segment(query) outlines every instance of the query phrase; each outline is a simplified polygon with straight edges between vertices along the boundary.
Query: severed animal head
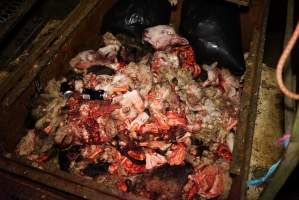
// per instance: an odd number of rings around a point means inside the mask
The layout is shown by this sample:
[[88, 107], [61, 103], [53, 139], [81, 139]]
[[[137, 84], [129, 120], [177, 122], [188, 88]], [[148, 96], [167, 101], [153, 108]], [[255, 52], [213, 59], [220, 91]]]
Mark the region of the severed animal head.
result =
[[180, 45], [187, 45], [188, 43], [188, 41], [184, 38], [177, 35], [175, 31], [172, 27], [165, 25], [160, 25], [144, 29], [143, 40], [151, 44], [155, 49], [159, 50], [163, 50], [167, 47], [169, 46]]

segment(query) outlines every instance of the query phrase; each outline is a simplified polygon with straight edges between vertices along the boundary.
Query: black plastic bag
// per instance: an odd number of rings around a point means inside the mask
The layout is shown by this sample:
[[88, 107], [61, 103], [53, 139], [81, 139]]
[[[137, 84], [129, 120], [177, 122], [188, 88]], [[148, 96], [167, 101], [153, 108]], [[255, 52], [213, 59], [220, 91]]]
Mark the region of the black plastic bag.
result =
[[119, 0], [104, 16], [102, 29], [103, 33], [108, 31], [114, 34], [123, 33], [141, 39], [142, 33], [145, 28], [162, 24], [169, 24], [170, 17], [171, 13], [171, 4], [166, 0]]
[[197, 62], [201, 64], [210, 64], [217, 61], [220, 66], [230, 69], [231, 72], [236, 75], [242, 75], [245, 71], [245, 63], [241, 44], [239, 10], [237, 5], [221, 0], [184, 0], [182, 10], [180, 31], [189, 41], [196, 53]]

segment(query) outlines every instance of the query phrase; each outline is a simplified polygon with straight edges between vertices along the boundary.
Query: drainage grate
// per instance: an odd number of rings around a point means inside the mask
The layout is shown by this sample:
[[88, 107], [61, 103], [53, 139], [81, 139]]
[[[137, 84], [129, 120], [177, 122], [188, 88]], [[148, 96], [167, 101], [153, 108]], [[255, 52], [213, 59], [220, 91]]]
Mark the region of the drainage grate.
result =
[[0, 0], [0, 43], [6, 35], [7, 35], [9, 31], [13, 29], [16, 24], [17, 26], [17, 24], [37, 1], [38, 0]]

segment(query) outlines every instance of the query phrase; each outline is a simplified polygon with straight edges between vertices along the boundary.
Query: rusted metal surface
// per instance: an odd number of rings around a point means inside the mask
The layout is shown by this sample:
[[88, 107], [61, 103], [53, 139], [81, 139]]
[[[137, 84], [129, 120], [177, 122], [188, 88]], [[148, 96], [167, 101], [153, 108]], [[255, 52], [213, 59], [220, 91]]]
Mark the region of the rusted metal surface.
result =
[[20, 176], [43, 184], [52, 188], [55, 188], [61, 191], [68, 193], [87, 199], [95, 200], [102, 199], [113, 200], [120, 199], [115, 196], [122, 196], [121, 200], [122, 199], [137, 199], [127, 194], [121, 194], [117, 191], [114, 192], [108, 189], [104, 190], [102, 186], [98, 184], [92, 187], [92, 184], [88, 185], [89, 180], [79, 177], [70, 176], [67, 174], [62, 178], [58, 176], [62, 176], [58, 173], [55, 175], [51, 173], [34, 168], [27, 166], [22, 165], [16, 162], [0, 157], [0, 169], [7, 171], [14, 174], [18, 174]]
[[183, 0], [178, 0], [177, 6], [175, 7], [175, 11], [171, 13], [170, 24], [174, 27], [177, 32], [179, 29], [181, 18], [181, 10], [183, 2]]
[[[0, 82], [0, 90], [3, 89], [1, 105], [0, 116], [0, 132], [5, 134], [0, 134], [1, 146], [5, 151], [12, 152], [20, 138], [25, 134], [25, 129], [24, 124], [28, 110], [26, 103], [31, 101], [36, 92], [34, 82], [38, 81], [43, 89], [50, 79], [61, 77], [67, 69], [69, 60], [75, 54], [82, 50], [96, 48], [100, 37], [99, 32], [103, 15], [113, 4], [116, 1], [104, 1], [91, 0], [87, 1], [82, 1], [72, 14], [53, 31], [51, 35], [40, 41], [29, 57], [21, 63], [14, 76], [7, 74]], [[245, 75], [244, 89], [241, 102], [242, 105], [234, 155], [234, 161], [232, 165], [232, 172], [237, 175], [232, 190], [232, 199], [240, 199], [244, 197], [248, 173], [251, 147], [254, 124], [256, 113], [258, 87], [260, 83], [261, 64], [263, 50], [265, 22], [267, 16], [268, 0], [264, 0], [263, 3], [255, 4], [261, 6], [258, 10], [263, 14], [258, 16], [256, 20], [261, 22], [251, 26], [254, 30], [252, 47], [251, 45], [248, 69]], [[0, 168], [15, 173], [58, 189], [84, 197], [84, 195], [90, 195], [90, 197], [101, 192], [108, 193], [121, 198], [125, 198], [125, 196], [110, 189], [96, 190], [100, 188], [98, 183], [57, 171], [42, 171], [30, 168], [30, 174], [23, 174], [24, 170], [28, 170], [28, 165], [23, 162], [0, 158]], [[175, 20], [179, 15], [173, 15]], [[78, 193], [77, 187], [81, 187]]]
[[262, 7], [264, 15], [261, 16], [260, 23], [256, 25], [251, 45], [250, 52], [249, 56], [247, 60], [247, 68], [244, 77], [244, 85], [242, 93], [241, 102], [241, 106], [240, 110], [238, 128], [237, 126], [236, 145], [233, 152], [234, 156], [234, 159], [232, 163], [232, 167], [231, 172], [235, 174], [240, 174], [242, 166], [241, 166], [244, 162], [245, 157], [247, 157], [246, 152], [251, 150], [252, 139], [256, 113], [258, 93], [260, 83], [263, 52], [265, 36], [265, 32], [268, 13], [269, 4], [269, 0], [265, 0]]
[[76, 53], [87, 48], [92, 48], [96, 46], [95, 41], [100, 39], [98, 34], [100, 27], [100, 23], [102, 14], [99, 10], [107, 10], [114, 1], [110, 1], [103, 6], [103, 1], [89, 0], [80, 3], [67, 19], [39, 41], [31, 51], [30, 55], [26, 56], [19, 61], [17, 69], [11, 74], [4, 72], [5, 77], [0, 82], [1, 94], [3, 97], [5, 92], [10, 90], [9, 94], [2, 100], [0, 112], [2, 117], [0, 121], [0, 130], [2, 134], [0, 136], [3, 140], [1, 140], [7, 150], [12, 151], [13, 147], [24, 133], [25, 129], [24, 124], [28, 109], [26, 104], [30, 102], [35, 94], [34, 80], [40, 81], [42, 87], [44, 87], [50, 79], [61, 76], [66, 69], [70, 58]]
[[[16, 62], [11, 63], [4, 68], [1, 68], [0, 73], [0, 91], [2, 91], [0, 94], [0, 100], [16, 85], [22, 85], [23, 89], [29, 84], [26, 85], [23, 83], [27, 81], [25, 80], [28, 76], [28, 72], [39, 71], [42, 67], [37, 66], [35, 62], [42, 57], [46, 57], [45, 56], [50, 53], [48, 52], [51, 47], [60, 36], [63, 35], [62, 32], [71, 22], [72, 19], [75, 23], [80, 15], [80, 10], [74, 10], [72, 15], [68, 18], [70, 18], [67, 24], [60, 24], [45, 37], [36, 44], [30, 53], [30, 55], [21, 56], [14, 61]], [[82, 3], [82, 5], [77, 8], [85, 9], [84, 5], [88, 6], [90, 3]], [[20, 96], [20, 93], [15, 93], [16, 97]], [[7, 107], [9, 102], [5, 102]], [[9, 70], [13, 68], [13, 71]]]
[[[23, 85], [18, 85], [20, 86], [19, 90], [24, 90], [26, 87], [26, 92], [19, 94], [18, 92], [14, 91], [10, 94], [19, 100], [13, 102], [15, 103], [11, 107], [1, 104], [0, 109], [1, 116], [5, 116], [0, 122], [0, 132], [5, 133], [11, 133], [9, 134], [0, 134], [0, 143], [1, 147], [8, 150], [8, 151], [12, 151], [18, 140], [21, 134], [25, 134], [23, 132], [19, 132], [16, 130], [24, 130], [24, 121], [26, 117], [26, 113], [28, 112], [27, 106], [23, 102], [29, 102], [32, 100], [30, 96], [35, 95], [36, 89], [33, 84], [28, 87]], [[25, 61], [32, 53], [32, 52], [36, 51], [36, 44], [39, 48], [39, 42], [43, 43], [43, 41], [47, 39], [56, 29], [56, 27], [60, 27], [61, 21], [56, 20], [54, 21], [50, 21], [41, 32], [38, 36], [29, 47], [25, 50], [21, 56], [16, 59], [12, 65], [19, 65], [26, 62]], [[22, 113], [24, 114], [17, 114]]]
[[235, 3], [241, 6], [249, 6], [251, 0], [227, 0], [227, 1]]
[[[233, 160], [231, 168], [231, 172], [238, 175], [234, 177], [234, 179], [230, 196], [231, 199], [246, 199], [247, 183], [248, 176], [249, 172], [249, 167], [253, 138], [255, 122], [257, 111], [257, 103], [258, 97], [259, 87], [261, 80], [261, 72], [265, 39], [265, 34], [268, 14], [270, 2], [270, 0], [266, 0], [264, 1], [259, 1], [261, 12], [259, 23], [257, 23], [254, 29], [253, 34], [253, 39], [251, 44], [250, 53], [248, 60], [247, 68], [246, 72], [244, 76], [244, 87], [242, 92], [240, 113], [239, 118], [235, 143], [233, 154]], [[257, 5], [254, 0], [252, 5]]]
[[79, 200], [79, 198], [72, 195], [66, 194], [58, 191], [33, 182], [15, 175], [0, 170], [0, 199], [5, 200], [41, 200], [39, 199], [48, 200]]
[[14, 27], [24, 16], [32, 7], [38, 0], [2, 0], [0, 3], [0, 44], [4, 37], [8, 36], [7, 35]]
[[[69, 59], [76, 53], [86, 48], [94, 48], [98, 45], [94, 42], [100, 39], [98, 34], [101, 22], [102, 14], [99, 10], [104, 12], [111, 6], [114, 1], [110, 1], [103, 6], [103, 1], [92, 0], [87, 3], [81, 4], [67, 20], [64, 24], [65, 27], [61, 28], [59, 36], [53, 33], [56, 37], [52, 44], [48, 46], [48, 51], [44, 51], [42, 55], [36, 59], [31, 69], [27, 73], [31, 75], [24, 77], [19, 85], [12, 90], [11, 96], [8, 95], [4, 104], [2, 104], [1, 115], [6, 117], [1, 118], [0, 129], [1, 133], [1, 149], [5, 149], [5, 151], [13, 151], [17, 142], [21, 138], [24, 133], [24, 123], [28, 109], [23, 102], [30, 102], [32, 96], [36, 93], [34, 85], [34, 80], [39, 80], [42, 87], [46, 85], [49, 80], [55, 77], [60, 77], [66, 69]], [[11, 159], [7, 159], [1, 158], [0, 165], [1, 169], [11, 172], [60, 190], [77, 195], [84, 198], [95, 199], [116, 199], [116, 196], [121, 199], [141, 199], [128, 194], [123, 194], [119, 191], [104, 187], [96, 182], [79, 177], [74, 177], [73, 175], [59, 171], [42, 171], [28, 167], [25, 163], [15, 162]], [[86, 37], [86, 41], [81, 39]], [[8, 106], [12, 104], [13, 102], [13, 106]]]
[[[253, 142], [251, 158], [250, 164], [249, 179], [254, 178], [258, 178], [264, 175], [271, 165], [275, 163], [279, 160], [282, 155], [283, 150], [283, 146], [277, 143], [279, 137], [281, 137], [283, 133], [283, 110], [282, 108], [283, 96], [278, 87], [276, 81], [273, 77], [275, 77], [275, 70], [263, 64], [262, 70], [261, 83], [259, 93], [258, 103]], [[247, 194], [247, 200], [257, 200], [260, 194], [265, 187], [265, 185], [262, 185], [258, 187], [249, 187]]]
[[246, 52], [251, 51], [252, 41], [254, 40], [253, 36], [255, 36], [255, 31], [259, 31], [261, 29], [257, 29], [257, 27], [261, 27], [261, 21], [262, 21], [265, 14], [264, 8], [265, 6], [265, 0], [252, 0], [249, 7], [242, 7], [240, 8], [241, 12], [240, 18], [241, 24], [240, 22], [241, 30], [242, 41], [243, 51]]
[[[10, 38], [12, 38], [8, 45], [6, 45], [0, 46], [0, 69], [3, 69], [2, 70], [12, 61], [15, 56], [19, 54], [30, 45], [31, 40], [40, 30], [44, 24], [45, 22], [42, 18], [36, 17], [29, 21], [21, 24], [25, 28], [23, 28], [19, 31], [15, 31]], [[10, 68], [6, 70], [12, 72], [13, 68]], [[13, 67], [13, 64], [9, 66]]]

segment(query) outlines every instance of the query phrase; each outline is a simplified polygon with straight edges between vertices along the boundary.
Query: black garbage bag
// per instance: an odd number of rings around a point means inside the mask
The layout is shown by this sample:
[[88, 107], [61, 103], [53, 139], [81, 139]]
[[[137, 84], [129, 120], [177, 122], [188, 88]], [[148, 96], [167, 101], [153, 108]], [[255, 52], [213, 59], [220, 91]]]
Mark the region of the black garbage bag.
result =
[[230, 69], [231, 72], [236, 75], [242, 75], [245, 71], [245, 63], [241, 44], [239, 10], [237, 5], [221, 0], [184, 0], [182, 8], [181, 22], [180, 31], [189, 41], [195, 51], [198, 63], [203, 64], [210, 64], [217, 61], [220, 66]]
[[129, 35], [141, 39], [142, 33], [145, 28], [162, 24], [169, 24], [170, 17], [171, 13], [171, 4], [166, 0], [119, 0], [105, 15], [103, 21], [102, 29], [103, 33], [108, 31], [114, 34], [120, 33]]

